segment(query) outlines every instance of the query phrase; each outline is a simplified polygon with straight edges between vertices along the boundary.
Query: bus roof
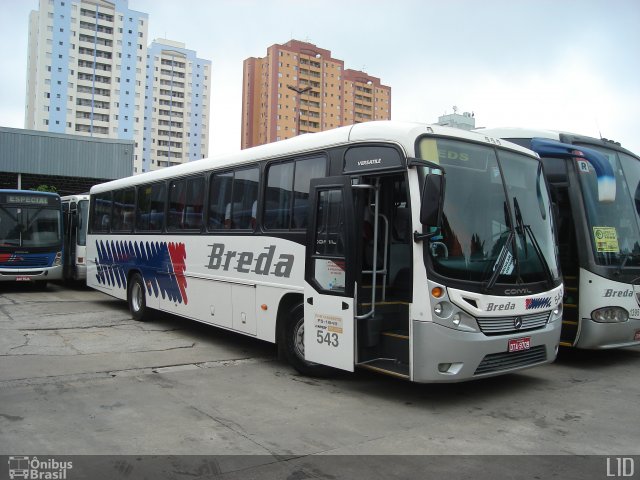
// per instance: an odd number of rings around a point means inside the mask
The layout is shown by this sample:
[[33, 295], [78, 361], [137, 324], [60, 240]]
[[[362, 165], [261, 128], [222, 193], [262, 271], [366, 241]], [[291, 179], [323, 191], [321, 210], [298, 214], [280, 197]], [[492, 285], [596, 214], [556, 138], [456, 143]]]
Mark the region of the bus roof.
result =
[[488, 128], [483, 127], [473, 130], [481, 134], [487, 134], [495, 138], [516, 139], [547, 138], [565, 143], [576, 144], [583, 143], [593, 145], [597, 145], [623, 152], [636, 157], [637, 155], [622, 147], [620, 143], [604, 138], [599, 138], [565, 131], [525, 128], [508, 127]]
[[34, 190], [29, 190], [9, 189], [0, 189], [0, 193], [17, 194], [42, 195], [40, 196], [54, 196], [59, 197], [59, 194], [54, 192], [49, 192]]
[[70, 195], [62, 196], [61, 199], [64, 202], [68, 202], [73, 201], [77, 202], [79, 201], [88, 200], [89, 198], [89, 193], [87, 192], [88, 193]]
[[[292, 155], [301, 155], [310, 152], [354, 142], [368, 142], [383, 141], [395, 143], [401, 147], [408, 156], [415, 155], [415, 139], [422, 134], [428, 134], [452, 137], [484, 143], [495, 146], [495, 138], [489, 138], [483, 134], [447, 127], [417, 123], [390, 121], [372, 121], [338, 128], [316, 133], [300, 135], [292, 138], [208, 158], [194, 161], [96, 185], [91, 188], [92, 194], [144, 183], [149, 183], [199, 172]], [[518, 145], [502, 141], [501, 146], [532, 156], [539, 157], [534, 152]]]

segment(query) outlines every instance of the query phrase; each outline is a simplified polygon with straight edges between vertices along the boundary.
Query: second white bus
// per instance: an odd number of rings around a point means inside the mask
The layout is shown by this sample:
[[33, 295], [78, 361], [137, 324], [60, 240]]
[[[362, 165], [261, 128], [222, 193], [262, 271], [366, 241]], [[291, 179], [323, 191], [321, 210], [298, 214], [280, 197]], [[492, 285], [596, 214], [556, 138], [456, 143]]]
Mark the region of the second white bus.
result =
[[565, 132], [512, 128], [482, 129], [477, 132], [506, 139], [532, 149], [540, 154], [551, 190], [552, 198], [558, 209], [560, 259], [566, 290], [561, 345], [587, 349], [606, 349], [640, 345], [640, 157], [625, 149], [617, 142]]

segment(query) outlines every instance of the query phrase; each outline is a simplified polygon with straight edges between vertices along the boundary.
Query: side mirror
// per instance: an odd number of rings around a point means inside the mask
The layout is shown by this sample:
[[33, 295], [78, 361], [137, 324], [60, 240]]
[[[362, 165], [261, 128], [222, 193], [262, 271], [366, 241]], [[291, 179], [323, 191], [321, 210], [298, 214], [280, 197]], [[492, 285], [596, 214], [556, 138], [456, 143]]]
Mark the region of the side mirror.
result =
[[432, 227], [440, 227], [442, 220], [443, 203], [445, 190], [445, 179], [444, 175], [438, 175], [431, 173], [425, 177], [421, 199], [420, 221], [423, 226]]

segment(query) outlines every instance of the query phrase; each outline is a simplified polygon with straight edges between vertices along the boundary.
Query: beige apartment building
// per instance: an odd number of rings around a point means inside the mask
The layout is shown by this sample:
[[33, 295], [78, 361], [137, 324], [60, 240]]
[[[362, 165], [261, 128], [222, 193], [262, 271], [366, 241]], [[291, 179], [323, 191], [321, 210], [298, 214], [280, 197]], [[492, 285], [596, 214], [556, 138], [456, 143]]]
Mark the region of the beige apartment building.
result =
[[244, 61], [243, 73], [242, 135], [241, 146], [245, 148], [293, 137], [300, 133], [318, 132], [346, 125], [374, 120], [389, 120], [391, 116], [391, 88], [381, 83], [380, 79], [364, 72], [344, 68], [344, 61], [332, 57], [330, 51], [305, 42], [292, 40], [284, 44], [274, 44], [267, 49], [267, 56], [262, 58], [251, 57]]

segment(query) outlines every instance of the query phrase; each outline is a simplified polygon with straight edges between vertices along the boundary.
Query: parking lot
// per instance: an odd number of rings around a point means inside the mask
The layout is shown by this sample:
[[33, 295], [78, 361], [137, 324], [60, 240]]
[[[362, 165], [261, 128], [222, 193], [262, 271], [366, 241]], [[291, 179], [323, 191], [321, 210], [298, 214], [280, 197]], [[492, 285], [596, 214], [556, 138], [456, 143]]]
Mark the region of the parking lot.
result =
[[272, 459], [326, 455], [519, 455], [523, 454], [640, 455], [637, 426], [640, 416], [639, 349], [594, 352], [562, 351], [557, 363], [487, 380], [448, 385], [413, 384], [363, 371], [327, 379], [305, 378], [276, 359], [276, 346], [162, 313], [148, 324], [132, 321], [125, 303], [80, 286], [50, 285], [44, 293], [24, 285], [4, 285], [0, 293], [0, 454], [85, 455], [247, 455]]

